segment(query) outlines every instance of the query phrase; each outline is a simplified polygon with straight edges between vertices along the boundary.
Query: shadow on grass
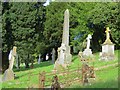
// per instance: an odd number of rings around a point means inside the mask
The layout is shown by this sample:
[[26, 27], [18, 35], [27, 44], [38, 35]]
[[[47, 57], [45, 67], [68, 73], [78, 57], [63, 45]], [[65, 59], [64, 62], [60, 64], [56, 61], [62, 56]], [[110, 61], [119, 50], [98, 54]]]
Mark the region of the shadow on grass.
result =
[[[43, 61], [45, 62], [41, 62], [40, 64], [35, 63], [33, 66], [33, 70], [34, 69], [42, 67], [46, 67], [52, 65], [52, 62], [50, 61]], [[21, 66], [19, 70], [15, 69], [14, 68], [14, 72], [24, 71], [28, 70], [32, 70], [32, 68], [25, 68], [25, 66], [22, 66], [22, 68]]]

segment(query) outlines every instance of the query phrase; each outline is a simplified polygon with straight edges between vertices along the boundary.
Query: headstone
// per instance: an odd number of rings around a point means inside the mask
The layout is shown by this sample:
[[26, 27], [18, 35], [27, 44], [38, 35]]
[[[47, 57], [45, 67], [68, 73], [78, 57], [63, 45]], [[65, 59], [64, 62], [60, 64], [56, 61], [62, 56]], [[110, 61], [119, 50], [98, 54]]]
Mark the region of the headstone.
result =
[[14, 45], [13, 50], [10, 51], [9, 58], [9, 67], [5, 72], [3, 76], [3, 81], [15, 80], [14, 79], [14, 73], [12, 69], [13, 69], [14, 59], [15, 61], [16, 51], [17, 47], [15, 46]]
[[109, 31], [110, 33], [109, 27], [107, 27], [105, 33], [106, 31], [106, 39], [104, 43], [102, 45], [102, 52], [100, 54], [100, 59], [103, 60], [113, 60], [114, 58], [114, 45], [111, 41], [110, 39], [110, 35]]
[[54, 65], [55, 59], [55, 49], [53, 47], [52, 54], [52, 62]]
[[70, 53], [69, 38], [69, 10], [67, 9], [64, 14], [64, 22], [63, 31], [62, 42], [61, 47], [58, 48], [58, 53], [57, 64], [59, 64], [63, 66], [63, 67], [70, 64], [71, 63], [72, 55]]
[[49, 59], [49, 55], [47, 53], [46, 58], [47, 61]]
[[91, 37], [90, 33], [86, 39], [87, 39], [87, 46], [85, 50], [83, 52], [83, 56], [92, 56], [92, 52], [90, 48], [90, 39], [92, 39], [92, 35]]
[[40, 64], [41, 60], [41, 54], [39, 54], [38, 64]]

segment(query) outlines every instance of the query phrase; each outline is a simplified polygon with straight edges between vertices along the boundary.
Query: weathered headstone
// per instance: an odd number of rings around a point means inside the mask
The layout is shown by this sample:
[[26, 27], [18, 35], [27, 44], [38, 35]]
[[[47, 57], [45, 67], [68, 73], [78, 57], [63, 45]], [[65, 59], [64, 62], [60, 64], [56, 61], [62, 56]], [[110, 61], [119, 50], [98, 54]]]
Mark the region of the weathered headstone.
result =
[[62, 42], [61, 47], [58, 48], [58, 57], [56, 61], [58, 65], [59, 64], [64, 67], [65, 66], [71, 63], [72, 55], [70, 53], [69, 38], [69, 10], [67, 9], [64, 14], [64, 22], [63, 31]]
[[54, 65], [55, 59], [55, 49], [53, 47], [52, 54], [52, 62]]
[[39, 65], [41, 61], [41, 54], [39, 54], [38, 63]]
[[47, 53], [46, 58], [47, 61], [49, 59], [49, 55]]
[[92, 56], [92, 52], [90, 48], [90, 39], [93, 37], [89, 34], [87, 38], [86, 37], [87, 41], [87, 46], [85, 50], [83, 52], [83, 56]]
[[12, 69], [13, 69], [14, 59], [15, 61], [16, 51], [17, 47], [15, 46], [14, 46], [12, 51], [10, 51], [9, 58], [9, 67], [5, 72], [3, 77], [3, 81], [15, 80], [14, 79], [14, 73]]
[[103, 60], [113, 60], [114, 58], [114, 45], [111, 41], [110, 39], [110, 35], [109, 31], [110, 33], [109, 27], [107, 27], [105, 33], [106, 31], [106, 39], [104, 43], [102, 45], [102, 52], [100, 54], [100, 59]]

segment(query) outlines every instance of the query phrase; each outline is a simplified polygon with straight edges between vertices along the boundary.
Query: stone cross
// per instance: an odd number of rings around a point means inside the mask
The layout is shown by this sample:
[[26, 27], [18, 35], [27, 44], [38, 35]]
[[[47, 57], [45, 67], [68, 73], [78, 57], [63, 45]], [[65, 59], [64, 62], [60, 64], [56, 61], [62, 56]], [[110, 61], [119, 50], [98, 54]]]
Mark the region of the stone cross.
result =
[[107, 27], [105, 33], [106, 31], [106, 40], [110, 39], [109, 31], [110, 33], [109, 27]]
[[55, 49], [53, 47], [52, 52], [52, 63], [56, 62], [55, 61]]
[[[12, 51], [10, 52], [11, 56], [9, 59], [9, 69], [12, 70], [13, 68], [15, 58], [16, 54], [16, 50], [17, 48], [18, 47], [14, 46]], [[10, 56], [10, 55], [9, 54], [9, 56]]]
[[86, 37], [87, 41], [87, 49], [90, 49], [90, 39], [93, 37], [89, 34], [87, 38]]

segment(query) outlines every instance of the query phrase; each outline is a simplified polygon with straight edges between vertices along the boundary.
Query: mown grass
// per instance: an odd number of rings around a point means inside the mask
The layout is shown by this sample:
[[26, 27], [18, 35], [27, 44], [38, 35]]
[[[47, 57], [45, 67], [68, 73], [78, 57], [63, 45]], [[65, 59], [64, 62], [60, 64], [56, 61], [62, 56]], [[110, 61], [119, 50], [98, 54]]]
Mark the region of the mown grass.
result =
[[[2, 83], [2, 88], [27, 88], [27, 87], [31, 85], [29, 84], [38, 84], [38, 73], [43, 71], [50, 72], [53, 70], [54, 66], [51, 61], [45, 61], [47, 62], [43, 62], [39, 64], [34, 64], [34, 68], [32, 69], [26, 69], [23, 67], [21, 67], [20, 71], [19, 71], [15, 69], [14, 70], [14, 71], [18, 78], [15, 78], [17, 79], [11, 81], [5, 82]], [[117, 63], [118, 61], [117, 56], [118, 58], [118, 50], [116, 50], [115, 53], [115, 58], [116, 56], [115, 60], [107, 61], [99, 61], [99, 53], [95, 53], [94, 55], [94, 65], [95, 67], [99, 67], [111, 64]], [[96, 74], [97, 77], [99, 77], [101, 78], [97, 80], [102, 82], [98, 82], [100, 83], [104, 82], [100, 80], [103, 78], [105, 78], [106, 81], [114, 80], [112, 79], [114, 75], [116, 78], [117, 76], [117, 75], [116, 71], [117, 73], [117, 69], [114, 70], [112, 69], [111, 75], [110, 72], [106, 72], [109, 73], [109, 74], [110, 75], [106, 74], [106, 77], [108, 76], [110, 78], [108, 78], [102, 77], [105, 76], [104, 72], [103, 74], [104, 70], [102, 71], [97, 71]], [[81, 63], [77, 55], [75, 55], [72, 57], [72, 61], [73, 61], [70, 66], [69, 65], [70, 70], [77, 68], [78, 66], [81, 67]], [[90, 63], [92, 66], [93, 62]], [[116, 74], [112, 75], [114, 74], [112, 73], [116, 73]], [[30, 74], [34, 74], [33, 76]], [[105, 87], [104, 83], [103, 86], [104, 87]], [[108, 71], [107, 69], [105, 72]], [[95, 85], [98, 87], [100, 86]], [[60, 77], [61, 79], [63, 78], [61, 77]], [[29, 77], [30, 75], [30, 79]], [[52, 78], [51, 76], [50, 78]], [[91, 86], [92, 88], [92, 85]]]
[[113, 67], [115, 68], [112, 67], [99, 71], [94, 72], [96, 73], [96, 80], [91, 82], [93, 83], [91, 85], [83, 86], [79, 84], [74, 84], [69, 87], [70, 88], [118, 88], [118, 67]]

